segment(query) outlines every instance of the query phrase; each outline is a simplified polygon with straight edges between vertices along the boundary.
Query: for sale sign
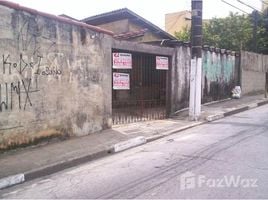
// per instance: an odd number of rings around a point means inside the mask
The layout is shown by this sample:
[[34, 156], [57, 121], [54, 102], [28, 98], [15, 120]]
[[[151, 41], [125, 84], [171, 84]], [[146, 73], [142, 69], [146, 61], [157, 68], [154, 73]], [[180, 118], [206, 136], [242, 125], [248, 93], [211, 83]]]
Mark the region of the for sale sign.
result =
[[131, 69], [132, 67], [132, 54], [128, 53], [113, 53], [113, 68], [116, 69]]
[[129, 90], [130, 88], [130, 78], [129, 74], [125, 73], [115, 73], [114, 71], [113, 76], [113, 89], [116, 90]]
[[168, 70], [168, 57], [156, 56], [156, 69], [163, 70]]

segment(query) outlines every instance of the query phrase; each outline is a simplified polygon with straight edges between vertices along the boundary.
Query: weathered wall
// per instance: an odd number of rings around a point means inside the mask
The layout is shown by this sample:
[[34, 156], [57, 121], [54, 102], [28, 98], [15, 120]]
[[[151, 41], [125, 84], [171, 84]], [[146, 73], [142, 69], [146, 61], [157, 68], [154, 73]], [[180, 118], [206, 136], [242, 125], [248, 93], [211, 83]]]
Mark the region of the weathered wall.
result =
[[75, 25], [60, 22], [54, 19], [13, 9], [0, 5], [0, 52], [1, 56], [0, 67], [0, 149], [9, 148], [15, 145], [33, 142], [38, 139], [55, 136], [74, 135], [84, 135], [98, 131], [111, 125], [111, 43], [112, 39], [111, 36]]
[[203, 52], [202, 83], [202, 101], [203, 103], [211, 101], [216, 100], [227, 98], [231, 96], [231, 91], [235, 86], [237, 82], [238, 76], [237, 72], [239, 67], [236, 62], [236, 56], [230, 52], [226, 53], [223, 49], [222, 53], [219, 49], [217, 50], [204, 50]]
[[174, 63], [172, 68], [171, 75], [171, 113], [172, 113], [182, 108], [188, 107], [189, 99], [190, 75], [190, 59], [191, 61], [190, 48], [188, 47], [182, 46], [177, 48], [176, 47], [173, 62]]
[[[237, 60], [239, 60], [239, 58], [229, 52], [212, 49], [203, 50], [203, 58], [202, 81], [202, 101], [203, 103], [215, 100], [223, 99], [229, 97], [231, 93], [232, 88], [237, 84], [239, 75], [239, 68]], [[191, 58], [190, 53], [190, 47], [181, 46], [176, 48], [176, 51], [174, 59], [174, 67], [172, 68], [171, 77], [172, 82], [171, 89], [171, 113], [183, 108], [187, 107], [189, 103], [190, 77], [190, 62]]]
[[263, 55], [250, 52], [241, 51], [241, 80], [242, 94], [245, 94], [264, 93], [265, 89], [266, 80], [266, 76], [265, 72], [268, 72], [268, 56]]

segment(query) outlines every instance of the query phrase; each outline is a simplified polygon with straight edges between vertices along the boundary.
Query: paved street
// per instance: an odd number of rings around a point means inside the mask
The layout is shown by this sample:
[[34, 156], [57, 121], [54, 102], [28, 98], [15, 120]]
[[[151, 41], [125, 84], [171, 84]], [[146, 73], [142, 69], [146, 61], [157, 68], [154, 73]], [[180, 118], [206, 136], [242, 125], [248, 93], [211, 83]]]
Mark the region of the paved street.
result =
[[38, 179], [4, 190], [0, 192], [2, 198], [125, 198], [200, 198], [268, 198], [268, 106], [266, 105], [210, 123], [175, 134], [139, 147], [63, 171], [53, 175]]

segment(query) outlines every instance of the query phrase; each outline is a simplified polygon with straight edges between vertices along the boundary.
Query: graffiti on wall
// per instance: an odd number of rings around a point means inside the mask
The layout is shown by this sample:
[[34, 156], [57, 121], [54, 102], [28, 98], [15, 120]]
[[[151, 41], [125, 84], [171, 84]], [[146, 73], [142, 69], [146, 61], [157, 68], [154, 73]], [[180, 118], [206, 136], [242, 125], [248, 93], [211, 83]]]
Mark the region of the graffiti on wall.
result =
[[[16, 45], [17, 45], [15, 53], [4, 53], [1, 55], [0, 66], [0, 112], [11, 111], [16, 109], [25, 110], [29, 107], [33, 106], [34, 102], [34, 94], [40, 92], [39, 85], [39, 81], [40, 77], [57, 77], [62, 75], [62, 61], [64, 54], [56, 52], [55, 47], [56, 43], [51, 36], [51, 34], [44, 31], [44, 27], [40, 27], [34, 19], [29, 17], [24, 18], [19, 16], [13, 15], [12, 18], [12, 23]], [[41, 49], [41, 42], [46, 44], [46, 49]]]

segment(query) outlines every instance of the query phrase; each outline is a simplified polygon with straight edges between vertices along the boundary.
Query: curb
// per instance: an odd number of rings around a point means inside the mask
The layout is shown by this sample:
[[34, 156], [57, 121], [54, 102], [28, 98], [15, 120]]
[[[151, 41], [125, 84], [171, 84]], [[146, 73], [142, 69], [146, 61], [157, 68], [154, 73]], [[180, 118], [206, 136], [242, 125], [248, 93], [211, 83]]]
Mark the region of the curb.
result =
[[28, 181], [55, 173], [63, 170], [69, 168], [94, 160], [100, 158], [104, 157], [112, 153], [114, 149], [110, 148], [88, 155], [86, 155], [74, 158], [60, 162], [45, 166], [41, 168], [36, 169], [23, 173], [15, 175], [10, 176], [0, 179], [0, 190], [9, 187]]
[[175, 129], [171, 131], [166, 132], [162, 134], [159, 134], [145, 138], [147, 139], [147, 143], [160, 139], [173, 134], [189, 129], [203, 124], [207, 122], [205, 121], [201, 122], [197, 122], [193, 124], [185, 126]]
[[113, 152], [115, 153], [129, 149], [146, 143], [147, 141], [145, 137], [144, 136], [140, 136], [135, 138], [133, 138], [122, 142], [116, 143], [118, 144], [113, 145]]
[[10, 176], [0, 179], [0, 189], [2, 189], [18, 184], [23, 183], [25, 180], [25, 175], [23, 174], [18, 174]]
[[[225, 99], [224, 99], [216, 101], [208, 102], [201, 105], [202, 106], [206, 106], [215, 104], [224, 102], [232, 100], [232, 98], [227, 98]], [[182, 112], [187, 111], [189, 110], [188, 106], [187, 108], [185, 108], [178, 110], [175, 112], [174, 111], [174, 115], [178, 114]]]
[[207, 118], [206, 116], [206, 121], [209, 122], [213, 121], [229, 116], [242, 112], [256, 108], [263, 105], [268, 104], [268, 100], [265, 100], [255, 103], [250, 104], [246, 106], [239, 107], [227, 112], [218, 114], [208, 116]]
[[135, 147], [157, 140], [176, 133], [198, 126], [203, 124], [223, 118], [232, 115], [248, 110], [267, 104], [268, 104], [268, 100], [264, 100], [257, 103], [255, 103], [245, 106], [223, 113], [208, 116], [205, 121], [198, 122], [169, 131], [163, 133], [148, 137], [141, 136], [134, 138], [121, 142], [115, 144], [111, 147], [95, 153], [89, 155], [85, 155], [67, 160], [49, 165], [23, 173], [10, 176], [0, 179], [0, 190], [9, 187], [31, 180], [52, 174], [63, 170], [69, 168], [94, 160], [119, 152]]

